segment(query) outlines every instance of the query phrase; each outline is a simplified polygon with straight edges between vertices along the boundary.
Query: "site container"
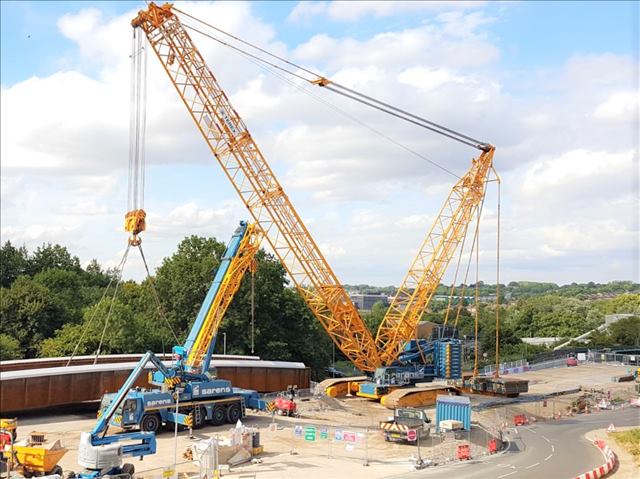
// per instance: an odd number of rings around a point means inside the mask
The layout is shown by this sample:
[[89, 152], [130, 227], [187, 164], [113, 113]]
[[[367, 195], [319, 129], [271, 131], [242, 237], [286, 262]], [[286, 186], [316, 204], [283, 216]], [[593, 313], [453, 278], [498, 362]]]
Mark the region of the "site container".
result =
[[450, 420], [460, 421], [463, 425], [463, 429], [470, 430], [471, 424], [471, 406], [469, 398], [465, 396], [456, 396], [438, 395], [436, 401], [436, 426], [439, 431], [439, 425], [441, 421]]

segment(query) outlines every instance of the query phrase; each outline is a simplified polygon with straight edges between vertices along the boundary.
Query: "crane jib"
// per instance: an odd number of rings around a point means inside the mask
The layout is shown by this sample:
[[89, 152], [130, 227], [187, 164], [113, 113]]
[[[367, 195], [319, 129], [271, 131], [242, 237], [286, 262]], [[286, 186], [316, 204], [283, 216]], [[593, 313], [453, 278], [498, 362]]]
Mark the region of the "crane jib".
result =
[[[482, 152], [473, 160], [469, 171], [456, 183], [434, 223], [382, 324], [375, 340], [296, 211], [257, 145], [210, 70], [179, 19], [171, 10], [170, 3], [160, 7], [151, 2], [146, 11], [141, 11], [132, 24], [143, 29], [152, 48], [219, 164], [229, 179], [309, 308], [345, 356], [363, 371], [374, 371], [379, 365], [393, 363], [400, 351], [399, 345], [410, 340], [416, 325], [429, 303], [447, 267], [473, 219], [473, 214], [484, 197], [484, 186], [492, 166], [494, 147], [480, 142], [477, 146]], [[448, 134], [457, 133], [438, 126]]]

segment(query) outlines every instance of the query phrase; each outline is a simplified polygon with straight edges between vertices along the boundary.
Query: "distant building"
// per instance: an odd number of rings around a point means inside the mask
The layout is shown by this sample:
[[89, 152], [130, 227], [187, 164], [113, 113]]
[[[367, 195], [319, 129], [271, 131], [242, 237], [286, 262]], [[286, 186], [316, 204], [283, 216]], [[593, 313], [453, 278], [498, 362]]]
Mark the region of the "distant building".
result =
[[382, 302], [386, 306], [390, 305], [389, 304], [388, 296], [381, 294], [373, 294], [351, 293], [349, 296], [352, 301], [359, 310], [367, 311], [371, 310], [374, 304], [378, 302]]

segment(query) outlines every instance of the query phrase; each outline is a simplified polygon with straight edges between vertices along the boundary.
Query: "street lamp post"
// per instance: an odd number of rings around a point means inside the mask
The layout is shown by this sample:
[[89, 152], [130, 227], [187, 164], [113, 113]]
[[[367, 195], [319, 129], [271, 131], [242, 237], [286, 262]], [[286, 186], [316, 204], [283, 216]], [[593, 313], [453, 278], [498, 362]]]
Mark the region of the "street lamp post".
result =
[[226, 355], [226, 332], [223, 332], [223, 355]]

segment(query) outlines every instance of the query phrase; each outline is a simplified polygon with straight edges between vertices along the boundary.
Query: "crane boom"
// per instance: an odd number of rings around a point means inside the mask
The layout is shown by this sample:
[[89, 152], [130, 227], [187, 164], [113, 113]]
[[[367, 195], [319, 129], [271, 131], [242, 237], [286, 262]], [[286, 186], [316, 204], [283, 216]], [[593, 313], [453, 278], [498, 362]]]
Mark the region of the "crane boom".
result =
[[213, 154], [229, 179], [310, 309], [342, 352], [361, 370], [371, 371], [382, 364], [373, 338], [346, 292], [343, 288], [302, 221], [242, 120], [235, 110], [182, 24], [174, 13], [170, 4], [158, 5], [150, 3], [147, 9], [139, 12], [131, 24], [144, 30], [151, 47], [156, 54]]
[[215, 343], [215, 337], [227, 309], [239, 287], [245, 272], [249, 268], [260, 245], [261, 237], [254, 225], [241, 222], [228, 245], [209, 291], [202, 305], [198, 315], [184, 345], [187, 356], [185, 364], [190, 371], [207, 371]]
[[494, 147], [490, 146], [472, 161], [472, 165], [465, 175], [458, 180], [446, 200], [396, 294], [377, 332], [376, 341], [383, 364], [389, 364], [395, 360], [402, 351], [404, 345], [414, 337], [416, 326], [429, 304], [441, 280], [448, 265], [466, 234], [467, 229], [484, 197], [487, 178], [492, 168]]

